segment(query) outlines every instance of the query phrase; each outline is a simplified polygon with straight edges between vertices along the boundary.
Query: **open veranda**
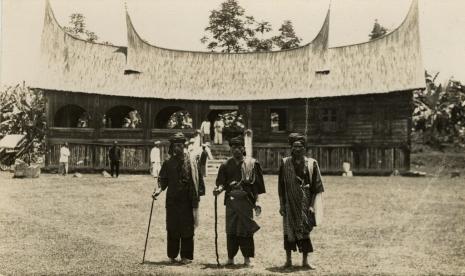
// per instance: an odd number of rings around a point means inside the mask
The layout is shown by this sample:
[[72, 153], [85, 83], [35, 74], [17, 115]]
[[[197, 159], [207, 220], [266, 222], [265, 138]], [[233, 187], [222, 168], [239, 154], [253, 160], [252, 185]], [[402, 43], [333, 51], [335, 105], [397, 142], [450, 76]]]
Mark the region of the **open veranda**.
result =
[[[154, 181], [149, 175], [121, 175], [119, 179], [105, 178], [99, 175], [85, 175], [81, 178], [66, 177], [50, 174], [42, 174], [39, 179], [12, 179], [10, 173], [0, 173], [0, 274], [8, 275], [39, 274], [43, 275], [60, 274], [101, 274], [226, 275], [269, 275], [285, 273], [324, 275], [358, 275], [362, 274], [411, 275], [465, 275], [465, 184], [463, 179], [453, 178], [357, 177], [347, 178], [332, 176], [324, 177], [325, 189], [325, 224], [314, 229], [312, 235], [315, 251], [311, 256], [311, 262], [317, 266], [317, 270], [287, 269], [281, 268], [286, 257], [283, 249], [281, 217], [278, 212], [277, 176], [265, 176], [267, 192], [261, 199], [263, 213], [257, 220], [262, 229], [256, 234], [256, 255], [253, 268], [216, 266], [214, 243], [214, 198], [211, 194], [215, 180], [214, 176], [207, 177], [207, 195], [201, 199], [200, 227], [196, 230], [194, 263], [185, 266], [168, 264], [166, 255], [164, 195], [155, 202], [145, 264], [141, 264]], [[219, 253], [221, 263], [226, 261], [226, 249], [224, 227], [224, 210], [222, 200], [218, 200]], [[301, 257], [294, 253], [294, 265], [299, 265]], [[236, 262], [243, 262], [239, 252]]]

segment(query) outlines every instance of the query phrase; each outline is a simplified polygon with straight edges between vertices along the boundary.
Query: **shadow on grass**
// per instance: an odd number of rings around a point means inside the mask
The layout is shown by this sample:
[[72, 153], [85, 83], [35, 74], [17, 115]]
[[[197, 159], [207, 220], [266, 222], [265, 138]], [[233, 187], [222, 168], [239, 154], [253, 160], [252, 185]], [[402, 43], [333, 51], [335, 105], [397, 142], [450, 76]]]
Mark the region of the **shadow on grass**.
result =
[[185, 265], [179, 262], [163, 261], [146, 261], [144, 263], [140, 263], [141, 265], [145, 265], [162, 266], [181, 266]]
[[248, 266], [241, 264], [232, 265], [222, 264], [219, 265], [215, 263], [212, 263], [208, 264], [203, 264], [202, 270], [203, 269], [229, 269], [233, 270], [245, 268], [249, 268]]
[[306, 267], [298, 266], [287, 267], [281, 266], [274, 266], [276, 267], [272, 267], [266, 268], [266, 270], [271, 272], [278, 273], [292, 273], [302, 271], [312, 271], [312, 269]]

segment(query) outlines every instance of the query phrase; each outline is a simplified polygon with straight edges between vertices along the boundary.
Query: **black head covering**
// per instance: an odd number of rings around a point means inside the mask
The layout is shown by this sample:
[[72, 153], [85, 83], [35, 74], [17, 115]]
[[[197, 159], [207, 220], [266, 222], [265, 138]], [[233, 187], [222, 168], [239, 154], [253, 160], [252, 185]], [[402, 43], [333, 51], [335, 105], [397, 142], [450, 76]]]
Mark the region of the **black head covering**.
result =
[[171, 144], [176, 143], [185, 143], [187, 139], [186, 138], [182, 132], [177, 132], [179, 133], [175, 133], [169, 140]]
[[303, 135], [299, 133], [291, 133], [288, 137], [288, 141], [291, 146], [292, 146], [294, 142], [301, 142], [305, 147], [306, 143], [306, 137]]
[[176, 133], [169, 139], [170, 143], [169, 149], [168, 150], [168, 154], [171, 155], [173, 154], [173, 144], [176, 143], [180, 143], [184, 145], [187, 139], [186, 138], [183, 133], [179, 132], [177, 133]]
[[244, 146], [244, 138], [241, 136], [236, 136], [238, 137], [231, 138], [229, 143], [231, 147], [232, 146], [235, 145]]

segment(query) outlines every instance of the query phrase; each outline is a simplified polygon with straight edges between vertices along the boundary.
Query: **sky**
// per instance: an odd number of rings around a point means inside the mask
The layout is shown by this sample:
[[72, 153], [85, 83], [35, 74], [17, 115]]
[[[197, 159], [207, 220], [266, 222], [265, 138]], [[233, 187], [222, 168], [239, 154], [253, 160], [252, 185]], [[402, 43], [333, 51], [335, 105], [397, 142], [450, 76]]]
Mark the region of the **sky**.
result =
[[[136, 29], [143, 39], [154, 45], [166, 48], [187, 50], [206, 51], [205, 46], [199, 42], [205, 31], [211, 9], [218, 9], [223, 0], [49, 0], [60, 25], [67, 26], [71, 13], [82, 13], [86, 18], [87, 28], [98, 35], [100, 41], [108, 41], [115, 45], [126, 46], [126, 36], [125, 5]], [[399, 26], [405, 17], [410, 6], [411, 0], [330, 0], [274, 0], [239, 0], [239, 4], [245, 8], [247, 14], [253, 16], [258, 20], [270, 21], [275, 32], [284, 20], [292, 20], [296, 32], [303, 40], [303, 44], [310, 42], [320, 29], [329, 6], [331, 11], [329, 42], [330, 47], [353, 44], [367, 41], [375, 19], [382, 25], [392, 30]], [[465, 17], [462, 13], [465, 9], [465, 0], [419, 0], [420, 18], [420, 30], [422, 53], [425, 69], [431, 72], [440, 72], [439, 79], [443, 81], [452, 78], [465, 82]], [[45, 0], [1, 0], [1, 22], [0, 83], [10, 85], [33, 79], [33, 68], [37, 67], [44, 16]]]

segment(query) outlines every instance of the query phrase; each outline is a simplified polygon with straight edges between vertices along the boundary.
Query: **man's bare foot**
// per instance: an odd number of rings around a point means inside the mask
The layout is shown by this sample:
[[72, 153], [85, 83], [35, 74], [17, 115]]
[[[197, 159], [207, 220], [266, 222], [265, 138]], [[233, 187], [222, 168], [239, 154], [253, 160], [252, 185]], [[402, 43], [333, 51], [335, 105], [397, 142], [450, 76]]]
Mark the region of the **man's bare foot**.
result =
[[253, 265], [250, 259], [251, 258], [245, 257], [244, 260], [244, 265], [248, 267], [252, 267]]
[[181, 264], [185, 265], [188, 264], [192, 263], [192, 260], [186, 258], [182, 258], [181, 260]]
[[228, 259], [226, 265], [234, 265], [234, 259]]
[[314, 270], [317, 268], [313, 265], [307, 262], [303, 262], [305, 263], [302, 263], [302, 267], [307, 269]]

